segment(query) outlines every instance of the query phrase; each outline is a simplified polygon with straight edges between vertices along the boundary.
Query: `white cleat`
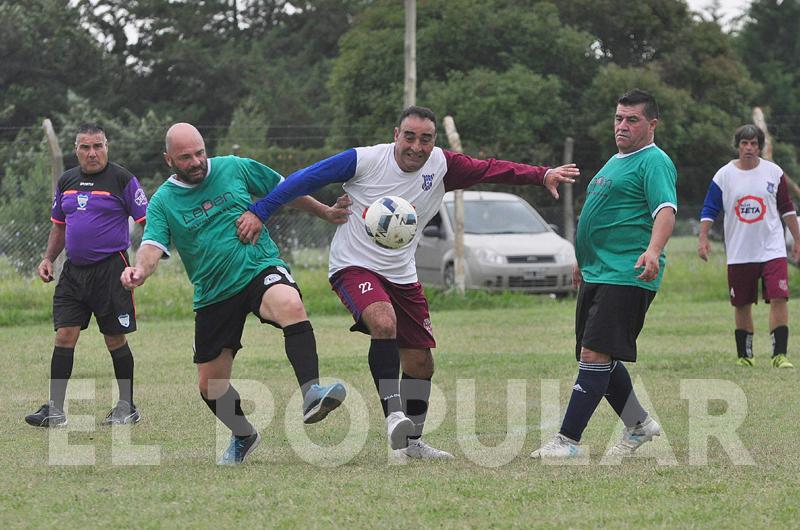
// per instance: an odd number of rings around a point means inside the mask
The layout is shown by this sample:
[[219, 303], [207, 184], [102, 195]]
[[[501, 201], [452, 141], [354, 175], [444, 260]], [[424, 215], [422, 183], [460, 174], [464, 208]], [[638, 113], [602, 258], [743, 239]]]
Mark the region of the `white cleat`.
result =
[[395, 450], [408, 447], [408, 436], [412, 436], [414, 433], [415, 426], [412, 420], [407, 417], [403, 412], [399, 411], [389, 414], [386, 419], [387, 423], [387, 432], [391, 448]]
[[650, 415], [642, 423], [630, 428], [624, 428], [621, 440], [606, 452], [606, 456], [628, 456], [633, 454], [640, 446], [656, 437], [661, 435], [662, 430], [659, 424]]
[[583, 450], [577, 442], [557, 432], [553, 439], [537, 450], [531, 453], [531, 458], [540, 459], [557, 459], [576, 458], [584, 456]]
[[409, 459], [429, 459], [450, 460], [454, 458], [452, 454], [432, 447], [420, 439], [409, 440], [408, 447], [395, 452], [402, 453]]

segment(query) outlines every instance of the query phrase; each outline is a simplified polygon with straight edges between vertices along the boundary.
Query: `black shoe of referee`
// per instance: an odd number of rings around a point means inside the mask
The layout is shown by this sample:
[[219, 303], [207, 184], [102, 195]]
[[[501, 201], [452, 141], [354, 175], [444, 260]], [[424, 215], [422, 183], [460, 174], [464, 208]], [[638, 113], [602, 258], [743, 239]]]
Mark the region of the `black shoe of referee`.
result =
[[138, 423], [142, 417], [135, 405], [129, 404], [127, 401], [119, 400], [114, 408], [111, 409], [105, 418], [100, 424], [104, 426], [114, 425], [133, 424]]
[[51, 427], [59, 427], [67, 425], [67, 419], [65, 413], [61, 410], [54, 406], [52, 401], [47, 402], [49, 403], [44, 404], [34, 413], [26, 416], [25, 419], [26, 423], [33, 426], [46, 428]]

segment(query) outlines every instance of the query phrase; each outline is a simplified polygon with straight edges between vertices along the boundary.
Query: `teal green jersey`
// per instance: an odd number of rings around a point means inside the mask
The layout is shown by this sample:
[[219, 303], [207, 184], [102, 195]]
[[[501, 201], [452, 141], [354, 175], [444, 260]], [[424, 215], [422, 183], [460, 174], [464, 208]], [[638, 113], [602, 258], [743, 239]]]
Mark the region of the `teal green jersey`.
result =
[[674, 165], [668, 156], [659, 148], [652, 144], [633, 153], [613, 156], [593, 178], [587, 188], [585, 203], [580, 215], [576, 233], [576, 257], [585, 282], [637, 286], [657, 292], [664, 272], [665, 254], [661, 253], [659, 276], [653, 281], [647, 282], [636, 278], [643, 269], [634, 270], [634, 266], [639, 257], [648, 247], [656, 214], [662, 207], [671, 207], [677, 211], [676, 184], [677, 173]]
[[241, 291], [258, 272], [270, 266], [288, 266], [280, 258], [278, 249], [264, 228], [256, 244], [244, 244], [237, 239], [235, 222], [251, 203], [251, 196], [263, 197], [283, 180], [282, 176], [268, 167], [253, 160], [231, 156], [208, 159], [208, 174], [201, 184], [193, 186], [185, 184], [173, 176], [161, 185], [152, 198], [148, 207], [148, 218], [143, 237], [143, 244], [153, 244], [168, 254], [171, 245], [175, 247], [180, 255], [189, 278], [194, 286], [194, 310], [229, 298]]

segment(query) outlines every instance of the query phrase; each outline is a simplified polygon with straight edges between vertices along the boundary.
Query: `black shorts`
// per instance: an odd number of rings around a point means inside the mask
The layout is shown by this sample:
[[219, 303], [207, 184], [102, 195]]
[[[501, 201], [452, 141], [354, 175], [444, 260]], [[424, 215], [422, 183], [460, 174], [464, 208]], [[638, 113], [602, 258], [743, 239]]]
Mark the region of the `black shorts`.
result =
[[120, 277], [123, 270], [129, 264], [127, 253], [122, 251], [111, 255], [98, 263], [87, 265], [77, 265], [68, 260], [64, 264], [63, 268], [54, 292], [53, 305], [53, 320], [55, 329], [73, 327], [87, 328], [93, 313], [102, 334], [109, 335], [127, 334], [136, 330], [136, 318], [133, 292], [125, 289], [121, 284]]
[[299, 288], [288, 270], [281, 266], [272, 266], [258, 273], [243, 290], [230, 298], [201, 308], [195, 312], [194, 363], [204, 363], [216, 359], [226, 347], [233, 350], [233, 356], [242, 348], [241, 339], [246, 319], [249, 313], [256, 315], [262, 323], [268, 323], [280, 329], [277, 323], [263, 319], [260, 315], [260, 308], [263, 295], [271, 287], [279, 284], [288, 285], [300, 292]]
[[576, 309], [576, 358], [580, 360], [581, 347], [585, 347], [599, 353], [607, 354], [613, 359], [623, 361], [635, 362], [637, 358], [636, 340], [643, 327], [647, 311], [657, 292], [639, 287], [605, 284], [595, 284], [583, 282], [578, 293]]

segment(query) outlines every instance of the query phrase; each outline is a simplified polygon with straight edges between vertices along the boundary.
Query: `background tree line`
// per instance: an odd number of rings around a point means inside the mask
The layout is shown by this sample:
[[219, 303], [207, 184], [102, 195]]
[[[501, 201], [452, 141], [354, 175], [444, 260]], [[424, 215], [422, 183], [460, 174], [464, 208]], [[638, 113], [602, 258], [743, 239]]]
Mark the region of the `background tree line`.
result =
[[[391, 140], [391, 128], [402, 106], [404, 8], [398, 0], [318, 0], [314, 1], [250, 0], [0, 0], [0, 220], [47, 218], [49, 205], [40, 198], [51, 193], [43, 152], [41, 119], [52, 118], [65, 153], [70, 153], [76, 124], [90, 119], [105, 124], [112, 144], [111, 158], [128, 166], [152, 193], [168, 173], [161, 158], [163, 134], [168, 123], [184, 119], [200, 126], [212, 153], [225, 154], [238, 144], [240, 154], [261, 160], [285, 174], [343, 148]], [[800, 0], [755, 0], [737, 31], [724, 32], [717, 17], [692, 14], [683, 0], [417, 0], [417, 102], [454, 117], [468, 154], [558, 165], [566, 136], [576, 138], [575, 160], [585, 172], [575, 191], [579, 204], [587, 181], [615, 149], [611, 132], [613, 107], [617, 96], [634, 85], [654, 92], [663, 110], [656, 141], [671, 155], [679, 169], [679, 201], [698, 206], [716, 169], [733, 156], [732, 130], [749, 119], [754, 104], [763, 107], [776, 142], [774, 157], [792, 177], [800, 175], [797, 154], [800, 147]], [[550, 200], [528, 189], [528, 198], [539, 205]], [[438, 143], [447, 148], [444, 133]]]

